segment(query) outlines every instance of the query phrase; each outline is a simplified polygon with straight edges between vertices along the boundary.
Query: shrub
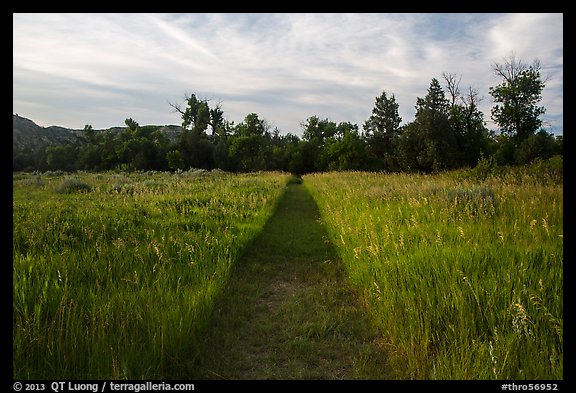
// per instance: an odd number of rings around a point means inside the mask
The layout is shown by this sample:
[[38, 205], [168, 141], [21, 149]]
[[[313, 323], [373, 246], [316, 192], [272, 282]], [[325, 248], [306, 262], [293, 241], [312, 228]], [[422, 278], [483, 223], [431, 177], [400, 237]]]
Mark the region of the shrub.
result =
[[496, 199], [493, 191], [490, 187], [482, 186], [466, 187], [447, 189], [445, 194], [448, 201], [454, 205], [458, 210], [462, 210], [469, 214], [474, 215], [482, 214], [490, 216], [495, 213], [496, 205]]
[[22, 184], [38, 186], [39, 187], [44, 185], [45, 184], [43, 179], [42, 179], [41, 175], [38, 174], [33, 177], [25, 178], [22, 180]]
[[92, 188], [89, 184], [76, 177], [70, 177], [65, 179], [57, 188], [55, 192], [64, 194], [84, 192], [90, 192]]
[[63, 176], [67, 174], [68, 173], [60, 170], [56, 170], [54, 171], [46, 171], [44, 174], [44, 176], [49, 177], [54, 177]]
[[546, 160], [544, 160], [537, 158], [530, 164], [529, 168], [529, 172], [535, 176], [544, 183], [548, 181], [554, 184], [561, 184], [563, 181], [563, 156], [559, 155], [556, 155]]
[[497, 176], [498, 172], [498, 167], [497, 162], [494, 156], [490, 156], [488, 159], [483, 156], [482, 155], [477, 164], [474, 168], [469, 171], [470, 176], [475, 179], [480, 180], [485, 180], [489, 177]]

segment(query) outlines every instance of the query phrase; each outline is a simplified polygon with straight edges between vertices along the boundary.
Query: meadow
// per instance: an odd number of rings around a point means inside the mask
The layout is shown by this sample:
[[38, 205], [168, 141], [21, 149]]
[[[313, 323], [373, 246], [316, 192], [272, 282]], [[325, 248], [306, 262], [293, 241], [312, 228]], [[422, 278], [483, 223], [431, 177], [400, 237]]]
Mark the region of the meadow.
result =
[[56, 172], [37, 174], [13, 173], [13, 379], [157, 379], [181, 375], [181, 368], [195, 343], [196, 335], [208, 321], [212, 306], [228, 277], [231, 267], [274, 212], [290, 176], [282, 173], [231, 174], [215, 171], [192, 170], [178, 173], [83, 173], [67, 174]]
[[[299, 198], [294, 199], [265, 243], [253, 243], [277, 209], [294, 177], [278, 172], [235, 174], [214, 171], [193, 170], [174, 173], [61, 173], [13, 173], [13, 379], [183, 379], [190, 374], [199, 340], [205, 336], [216, 300], [231, 283], [233, 269], [250, 245], [260, 245], [261, 256], [250, 262], [254, 276], [240, 292], [253, 285], [260, 294], [268, 276], [258, 273], [274, 265], [282, 273], [290, 247], [298, 251], [298, 265], [305, 256], [312, 262], [302, 265], [321, 275], [327, 258], [324, 248], [301, 239], [291, 247], [298, 223], [312, 218]], [[344, 268], [345, 282], [330, 281], [334, 285], [351, 286], [362, 303], [358, 309], [379, 332], [378, 349], [386, 353], [386, 365], [375, 364], [369, 375], [375, 379], [440, 379], [563, 380], [563, 185], [561, 163], [554, 168], [542, 164], [502, 171], [484, 163], [476, 168], [435, 174], [391, 174], [367, 172], [331, 172], [305, 175], [299, 189], [311, 195], [318, 206], [320, 223]], [[283, 326], [282, 337], [301, 331], [309, 315], [317, 315], [320, 310], [300, 310], [299, 318], [270, 321], [271, 326]], [[342, 334], [335, 326], [348, 327], [348, 321], [328, 321], [322, 337], [341, 340]], [[230, 300], [243, 316], [252, 307], [248, 298]], [[335, 315], [352, 315], [334, 298]], [[314, 346], [294, 336], [303, 352]], [[233, 331], [221, 337], [236, 338]], [[288, 338], [281, 343], [293, 349]]]
[[563, 379], [563, 189], [561, 172], [538, 171], [533, 168], [491, 174], [468, 170], [432, 175], [410, 174], [384, 174], [357, 172], [312, 174], [304, 177], [304, 183], [318, 204], [322, 219], [355, 287], [361, 291], [372, 320], [386, 338], [389, 367], [397, 379]]

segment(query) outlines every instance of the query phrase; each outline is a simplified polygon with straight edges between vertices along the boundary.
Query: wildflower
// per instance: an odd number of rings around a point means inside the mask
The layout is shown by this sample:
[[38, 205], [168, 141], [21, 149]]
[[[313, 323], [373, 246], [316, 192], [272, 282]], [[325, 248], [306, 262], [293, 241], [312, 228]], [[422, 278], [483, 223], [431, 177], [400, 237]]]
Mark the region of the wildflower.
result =
[[465, 236], [463, 228], [460, 225], [458, 228], [459, 234], [461, 238], [465, 239]]

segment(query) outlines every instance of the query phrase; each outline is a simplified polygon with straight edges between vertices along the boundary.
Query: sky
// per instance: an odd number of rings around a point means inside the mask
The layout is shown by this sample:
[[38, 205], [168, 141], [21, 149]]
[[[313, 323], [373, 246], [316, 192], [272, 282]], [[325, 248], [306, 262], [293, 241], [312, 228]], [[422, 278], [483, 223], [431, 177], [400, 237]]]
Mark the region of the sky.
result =
[[171, 104], [185, 106], [185, 97], [194, 94], [200, 99], [206, 99], [211, 109], [219, 104], [227, 120], [239, 124], [249, 113], [255, 113], [282, 134], [302, 135], [303, 125], [310, 117], [357, 124], [360, 130], [371, 114], [377, 97], [386, 92], [387, 97], [395, 96], [403, 124], [414, 121], [416, 99], [425, 97], [433, 77], [445, 88], [444, 73], [457, 75], [463, 94], [471, 87], [479, 92], [480, 106], [488, 129], [497, 130], [497, 125], [491, 120], [490, 111], [494, 104], [488, 89], [503, 82], [493, 71], [494, 64], [503, 64], [512, 57], [528, 65], [539, 60], [541, 77], [545, 85], [539, 105], [546, 107], [543, 128], [557, 135], [563, 135], [563, 14], [543, 13], [453, 13], [403, 13], [380, 14], [283, 13], [127, 14], [15, 13], [13, 17], [13, 112], [40, 125], [82, 129], [89, 123], [95, 130], [125, 125], [124, 120], [131, 117], [141, 125], [180, 125], [182, 120]]

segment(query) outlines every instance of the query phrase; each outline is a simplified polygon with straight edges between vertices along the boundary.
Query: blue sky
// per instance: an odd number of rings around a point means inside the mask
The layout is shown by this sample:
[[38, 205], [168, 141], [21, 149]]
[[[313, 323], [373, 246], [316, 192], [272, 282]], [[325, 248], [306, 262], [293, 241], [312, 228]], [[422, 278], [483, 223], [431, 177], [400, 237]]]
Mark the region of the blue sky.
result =
[[493, 63], [502, 63], [512, 55], [529, 65], [536, 59], [540, 60], [542, 78], [546, 83], [541, 103], [546, 109], [543, 128], [556, 134], [563, 134], [563, 15], [546, 13], [476, 14], [397, 13], [389, 14], [282, 14], [209, 13], [205, 14], [13, 14], [13, 112], [44, 126], [55, 125], [78, 129], [89, 123], [96, 129], [123, 126], [125, 119], [131, 117], [140, 124], [181, 124], [180, 116], [169, 103], [183, 104], [185, 95], [195, 94], [198, 98], [209, 99], [211, 107], [220, 103], [227, 120], [239, 123], [250, 113], [255, 113], [282, 133], [302, 134], [301, 124], [312, 115], [338, 122], [347, 121], [362, 126], [371, 113], [375, 100], [383, 91], [396, 97], [403, 123], [414, 121], [416, 97], [424, 97], [433, 77], [445, 85], [442, 74], [451, 73], [461, 77], [460, 90], [465, 93], [470, 86], [478, 90], [485, 121], [490, 129], [497, 129], [489, 116], [494, 103], [487, 89], [502, 83], [492, 70]]

